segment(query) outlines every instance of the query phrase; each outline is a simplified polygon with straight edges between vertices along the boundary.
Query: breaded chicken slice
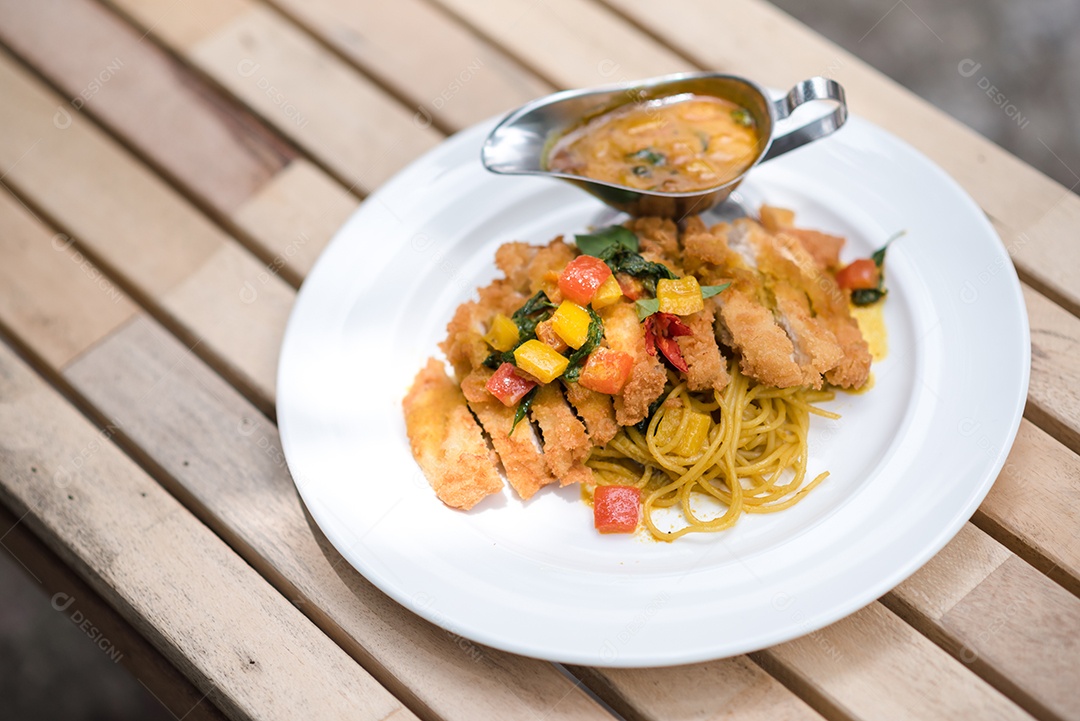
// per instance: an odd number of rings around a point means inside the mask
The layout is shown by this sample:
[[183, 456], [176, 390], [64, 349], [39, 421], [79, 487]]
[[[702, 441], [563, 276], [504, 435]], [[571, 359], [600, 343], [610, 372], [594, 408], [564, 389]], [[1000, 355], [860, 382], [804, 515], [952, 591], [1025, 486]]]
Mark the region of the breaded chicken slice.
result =
[[757, 252], [746, 225], [737, 220], [734, 225], [720, 224], [708, 230], [698, 219], [689, 219], [684, 232], [683, 243], [688, 261], [703, 284], [718, 284], [729, 280], [732, 285], [727, 290], [705, 302], [716, 310], [716, 334], [740, 354], [740, 367], [744, 374], [765, 384], [781, 388], [803, 385], [805, 374], [795, 358], [795, 347], [785, 330], [777, 323], [763, 279], [757, 268]]
[[559, 236], [537, 251], [536, 255], [528, 265], [526, 270], [529, 286], [527, 295], [531, 296], [540, 291], [544, 291], [552, 302], [558, 304], [562, 299], [562, 294], [558, 287], [558, 276], [568, 263], [579, 254], [576, 248], [568, 244]]
[[801, 269], [796, 262], [813, 263], [807, 254], [796, 259], [778, 238], [753, 221], [738, 221], [755, 252], [755, 258], [767, 292], [771, 296], [775, 319], [791, 340], [794, 348], [794, 359], [803, 371], [803, 385], [819, 389], [823, 382], [822, 375], [837, 366], [843, 360], [843, 351], [825, 319], [817, 317], [813, 311], [804, 287], [808, 279], [816, 278], [821, 272], [816, 264]]
[[468, 409], [465, 398], [457, 383], [447, 376], [443, 363], [431, 358], [417, 376], [403, 403], [406, 427], [413, 455], [439, 499], [449, 506], [466, 510], [471, 509], [484, 498], [501, 490], [504, 484], [497, 471], [497, 459], [486, 443], [480, 427]]
[[825, 374], [826, 381], [834, 385], [845, 388], [857, 388], [865, 384], [869, 377], [872, 356], [855, 319], [850, 314], [847, 297], [837, 285], [833, 276], [814, 264], [811, 256], [799, 241], [785, 232], [775, 235], [777, 248], [788, 257], [801, 276], [800, 288], [806, 293], [816, 318], [832, 332], [844, 355], [839, 363]]
[[647, 417], [650, 405], [662, 394], [666, 381], [666, 371], [658, 358], [647, 353], [642, 325], [638, 319], [632, 302], [619, 301], [601, 310], [600, 314], [604, 322], [605, 338], [611, 348], [631, 355], [634, 360], [628, 380], [614, 400], [616, 419], [620, 426], [634, 425]]
[[493, 371], [481, 366], [474, 369], [462, 382], [461, 389], [471, 409], [487, 434], [501, 462], [508, 481], [522, 499], [529, 500], [541, 487], [558, 481], [549, 471], [540, 448], [540, 443], [531, 424], [525, 420], [513, 427], [515, 409], [504, 405], [487, 392], [485, 385]]
[[606, 445], [618, 432], [619, 426], [616, 420], [612, 396], [599, 393], [586, 388], [575, 382], [565, 382], [564, 387], [566, 396], [584, 423], [591, 442], [596, 446]]
[[584, 426], [567, 403], [563, 395], [560, 384], [551, 383], [540, 386], [531, 407], [531, 417], [539, 424], [543, 442], [543, 457], [550, 472], [559, 479], [561, 487], [576, 483], [590, 484], [593, 479], [593, 471], [584, 464], [593, 446]]
[[794, 226], [795, 213], [790, 210], [767, 205], [763, 205], [760, 210], [761, 224], [772, 234], [784, 232], [799, 240], [805, 249], [821, 267], [833, 271], [839, 267], [839, 257], [840, 251], [845, 242], [845, 238], [807, 229], [799, 229]]
[[447, 327], [447, 338], [439, 345], [453, 366], [458, 377], [464, 377], [475, 367], [480, 365], [492, 350], [483, 339], [491, 321], [498, 312], [509, 316], [526, 301], [526, 297], [516, 290], [510, 282], [504, 279], [498, 279], [478, 290], [479, 300], [462, 303], [457, 309]]
[[635, 233], [639, 241], [639, 252], [646, 260], [663, 263], [678, 275], [683, 275], [681, 253], [678, 238], [678, 228], [672, 220], [666, 218], [650, 217], [632, 219], [626, 223], [625, 227]]
[[537, 246], [519, 241], [503, 243], [495, 252], [495, 265], [503, 274], [512, 287], [519, 292], [525, 294], [529, 291], [528, 267], [535, 257], [539, 249]]
[[681, 336], [676, 339], [688, 368], [686, 376], [689, 389], [696, 391], [707, 390], [722, 391], [730, 381], [726, 361], [718, 346], [714, 327], [715, 319], [715, 307], [708, 303], [703, 310], [682, 318], [683, 322], [691, 329], [693, 335]]

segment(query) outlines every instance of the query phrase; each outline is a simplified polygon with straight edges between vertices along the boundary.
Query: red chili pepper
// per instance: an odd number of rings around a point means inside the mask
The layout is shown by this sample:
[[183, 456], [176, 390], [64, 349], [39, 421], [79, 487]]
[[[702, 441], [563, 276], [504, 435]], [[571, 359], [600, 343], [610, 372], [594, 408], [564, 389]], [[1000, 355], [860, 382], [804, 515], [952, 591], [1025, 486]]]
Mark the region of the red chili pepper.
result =
[[683, 372], [688, 372], [688, 367], [682, 355], [681, 350], [674, 338], [681, 336], [692, 335], [692, 330], [674, 314], [657, 312], [649, 316], [644, 322], [646, 349], [649, 354], [655, 356], [658, 348], [663, 355], [674, 367]]

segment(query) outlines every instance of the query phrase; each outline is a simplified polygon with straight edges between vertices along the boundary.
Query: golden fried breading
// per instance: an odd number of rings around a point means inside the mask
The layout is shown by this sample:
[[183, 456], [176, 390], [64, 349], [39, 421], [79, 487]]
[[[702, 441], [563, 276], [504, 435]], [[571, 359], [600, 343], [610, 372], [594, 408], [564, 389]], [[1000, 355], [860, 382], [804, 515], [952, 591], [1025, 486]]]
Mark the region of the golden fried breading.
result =
[[727, 370], [727, 363], [718, 346], [714, 328], [715, 310], [713, 305], [707, 304], [703, 310], [682, 318], [683, 322], [692, 330], [692, 335], [676, 337], [676, 341], [687, 364], [688, 370], [686, 374], [688, 386], [691, 390], [709, 390], [722, 391], [731, 379]]
[[558, 384], [553, 383], [540, 386], [531, 408], [531, 416], [540, 426], [543, 443], [543, 457], [551, 473], [560, 480], [562, 486], [574, 483], [592, 483], [594, 473], [585, 464], [592, 446], [584, 426], [567, 403]]
[[543, 290], [552, 302], [557, 303], [561, 302], [562, 296], [557, 284], [558, 275], [566, 265], [578, 255], [577, 250], [563, 241], [561, 235], [540, 249], [527, 267], [527, 274], [529, 281], [529, 297]]
[[413, 455], [440, 500], [452, 507], [468, 510], [487, 496], [499, 492], [504, 485], [496, 469], [497, 459], [487, 445], [478, 424], [468, 410], [465, 398], [457, 383], [448, 377], [443, 364], [432, 357], [418, 374], [403, 402], [406, 427]]
[[844, 238], [813, 230], [794, 228], [790, 228], [783, 231], [799, 241], [802, 246], [818, 264], [823, 269], [834, 271], [840, 267], [840, 251], [845, 242]]
[[474, 369], [462, 382], [461, 389], [471, 409], [487, 434], [501, 462], [509, 483], [522, 499], [526, 500], [531, 497], [542, 487], [557, 481], [548, 469], [540, 449], [540, 443], [531, 424], [527, 421], [522, 421], [513, 429], [514, 408], [507, 407], [487, 392], [485, 385], [493, 371], [481, 366]]
[[461, 379], [475, 367], [481, 364], [492, 350], [483, 339], [492, 318], [498, 313], [511, 314], [526, 301], [525, 297], [515, 289], [511, 283], [504, 279], [497, 279], [487, 286], [479, 288], [479, 301], [467, 301], [459, 306], [447, 327], [447, 337], [439, 345]]
[[612, 397], [583, 387], [578, 383], [564, 383], [566, 397], [584, 422], [591, 441], [595, 446], [602, 446], [606, 444], [617, 434], [619, 427], [616, 421]]
[[630, 354], [634, 359], [630, 375], [622, 390], [615, 396], [614, 405], [618, 424], [623, 426], [634, 425], [647, 416], [649, 407], [662, 393], [666, 382], [666, 373], [663, 365], [657, 358], [647, 352], [642, 325], [638, 319], [632, 303], [621, 301], [601, 310], [600, 314], [604, 322], [606, 341], [611, 348]]
[[625, 227], [635, 233], [638, 237], [641, 255], [648, 260], [662, 263], [679, 275], [683, 275], [681, 253], [678, 240], [678, 228], [672, 220], [666, 218], [648, 217], [634, 219], [626, 223]]
[[529, 294], [529, 285], [528, 266], [536, 256], [539, 247], [519, 241], [503, 243], [496, 251], [495, 256], [496, 267], [503, 272], [504, 276], [514, 289], [523, 294]]

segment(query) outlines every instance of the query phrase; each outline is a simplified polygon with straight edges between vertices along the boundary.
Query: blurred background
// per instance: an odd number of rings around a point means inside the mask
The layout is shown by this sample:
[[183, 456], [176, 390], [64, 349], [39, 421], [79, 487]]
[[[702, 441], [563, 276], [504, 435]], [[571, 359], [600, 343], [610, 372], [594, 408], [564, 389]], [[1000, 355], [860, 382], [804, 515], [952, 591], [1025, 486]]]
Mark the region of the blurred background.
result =
[[[774, 0], [776, 5], [1069, 188], [1075, 189], [1080, 179], [1080, 4], [1075, 0], [964, 0], [947, 4], [928, 0], [831, 0], [814, 3]], [[0, 552], [0, 719], [57, 719], [76, 721], [173, 718], [140, 683], [68, 618], [9, 555]]]

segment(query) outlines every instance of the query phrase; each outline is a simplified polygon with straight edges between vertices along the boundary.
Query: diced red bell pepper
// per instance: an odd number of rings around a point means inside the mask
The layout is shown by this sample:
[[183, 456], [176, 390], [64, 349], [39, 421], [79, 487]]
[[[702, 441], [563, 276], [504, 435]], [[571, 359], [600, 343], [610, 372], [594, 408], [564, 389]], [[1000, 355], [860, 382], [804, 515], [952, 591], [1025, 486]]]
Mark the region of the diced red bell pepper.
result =
[[636, 528], [640, 519], [641, 489], [630, 486], [608, 485], [606, 486], [597, 486], [593, 494], [594, 522], [595, 528], [601, 533], [632, 533]]
[[509, 407], [515, 407], [526, 393], [538, 385], [535, 381], [525, 379], [518, 374], [516, 368], [512, 363], [504, 362], [487, 381], [486, 389], [503, 404]]
[[681, 353], [681, 349], [674, 339], [679, 336], [692, 335], [693, 331], [674, 314], [657, 312], [651, 315], [644, 321], [646, 351], [655, 356], [658, 348], [672, 366], [683, 372], [688, 372], [688, 367]]
[[613, 395], [619, 393], [625, 384], [631, 372], [633, 364], [633, 358], [631, 354], [603, 347], [599, 347], [594, 350], [587, 359], [578, 381], [580, 385], [592, 391]]
[[558, 278], [558, 286], [564, 298], [568, 299], [582, 306], [588, 305], [606, 279], [612, 275], [611, 270], [603, 260], [587, 255], [582, 255], [573, 259], [564, 269]]
[[852, 290], [877, 288], [880, 276], [880, 270], [871, 258], [855, 260], [837, 273], [835, 278], [838, 286], [842, 288]]

